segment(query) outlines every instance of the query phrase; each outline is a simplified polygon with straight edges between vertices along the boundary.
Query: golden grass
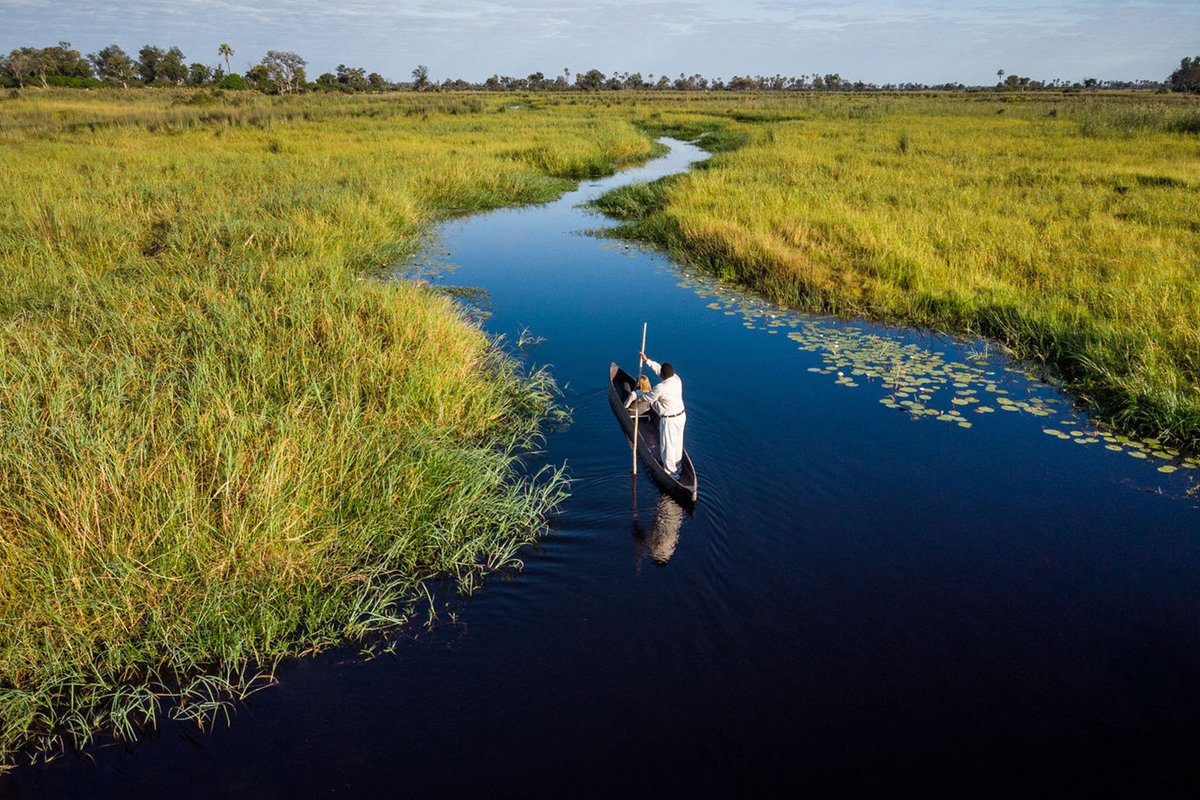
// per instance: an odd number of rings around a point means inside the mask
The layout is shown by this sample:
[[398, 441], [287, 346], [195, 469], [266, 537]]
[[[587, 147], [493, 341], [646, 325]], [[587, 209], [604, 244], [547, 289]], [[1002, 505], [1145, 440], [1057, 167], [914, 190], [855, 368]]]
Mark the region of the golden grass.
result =
[[775, 98], [751, 108], [744, 102], [680, 102], [680, 109], [660, 108], [642, 117], [660, 129], [739, 131], [748, 144], [635, 200], [628, 190], [603, 204], [639, 219], [631, 230], [788, 302], [811, 308], [997, 337], [1026, 357], [1057, 366], [1077, 396], [1123, 429], [1158, 436], [1194, 449], [1200, 444], [1200, 227], [1196, 212], [1200, 189], [1200, 138], [1188, 132], [1200, 113], [1197, 103], [1175, 98], [1116, 97], [1102, 101], [1064, 97], [1012, 103], [969, 97]]
[[654, 145], [626, 122], [567, 107], [541, 115], [503, 113], [475, 98], [306, 98], [189, 104], [187, 94], [46, 92], [0, 101], [0, 139], [6, 173], [0, 185], [0, 752], [52, 746], [64, 736], [83, 742], [98, 729], [132, 737], [170, 695], [183, 698], [173, 714], [211, 716], [283, 656], [326, 647], [411, 618], [429, 579], [450, 577], [469, 591], [482, 571], [510, 564], [564, 490], [560, 474], [521, 477], [515, 459], [538, 441], [538, 425], [553, 400], [546, 375], [524, 375], [445, 299], [412, 285], [363, 279], [412, 249], [424, 225], [447, 215], [556, 197], [572, 176], [647, 157]]

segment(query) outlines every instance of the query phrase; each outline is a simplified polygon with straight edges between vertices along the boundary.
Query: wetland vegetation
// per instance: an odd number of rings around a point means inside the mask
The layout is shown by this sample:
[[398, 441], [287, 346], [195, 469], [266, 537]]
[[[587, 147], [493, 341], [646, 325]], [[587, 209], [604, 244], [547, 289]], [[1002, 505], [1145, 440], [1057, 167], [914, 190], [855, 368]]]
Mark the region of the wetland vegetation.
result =
[[[84, 741], [101, 729], [129, 736], [163, 710], [203, 719], [286, 656], [322, 649], [416, 617], [431, 580], [449, 578], [470, 591], [483, 571], [512, 563], [565, 488], [561, 473], [527, 474], [520, 464], [553, 403], [553, 381], [523, 368], [466, 321], [449, 299], [411, 284], [370, 279], [414, 250], [423, 228], [440, 218], [555, 198], [577, 180], [649, 158], [661, 133], [696, 139], [717, 156], [692, 173], [613, 192], [599, 205], [628, 221], [622, 230], [794, 306], [996, 337], [1022, 356], [1057, 367], [1076, 396], [1126, 432], [1142, 432], [1194, 448], [1200, 436], [1196, 202], [1200, 179], [1199, 105], [1187, 98], [1103, 95], [797, 96], [637, 92], [503, 96], [468, 93], [281, 97], [175, 89], [79, 92], [49, 89], [0, 98], [0, 137], [7, 179], [0, 189], [0, 749], [6, 752]], [[986, 374], [967, 380], [968, 365], [938, 364], [958, 390], [936, 417], [961, 426], [986, 407], [974, 395], [994, 392]], [[895, 407], [931, 411], [919, 375], [891, 395]], [[857, 359], [855, 369], [883, 371], [900, 356], [889, 351]], [[819, 346], [801, 327], [788, 331], [803, 348]]]
[[719, 154], [701, 169], [649, 185], [624, 187], [599, 200], [598, 207], [627, 221], [621, 235], [645, 239], [784, 303], [815, 311], [873, 318], [998, 339], [1020, 357], [1054, 368], [1077, 399], [1123, 433], [1135, 433], [1195, 450], [1200, 444], [1200, 285], [1197, 280], [1200, 231], [1195, 212], [1200, 193], [1200, 103], [1192, 97], [1134, 95], [1029, 97], [972, 95], [909, 97], [877, 95], [860, 97], [776, 97], [747, 100], [694, 98], [640, 112], [645, 125], [684, 136], [714, 132], [700, 142]]
[[247, 690], [283, 656], [318, 650], [418, 616], [429, 579], [452, 579], [469, 591], [483, 570], [510, 565], [564, 490], [561, 473], [525, 474], [517, 457], [534, 446], [554, 389], [547, 375], [525, 371], [458, 313], [449, 299], [407, 283], [363, 279], [411, 251], [423, 226], [449, 215], [555, 198], [577, 178], [647, 158], [656, 146], [627, 122], [568, 108], [556, 116], [504, 113], [473, 98], [243, 98], [234, 103], [188, 92], [88, 93], [48, 90], [0, 100], [0, 139], [6, 176], [0, 189], [0, 752], [52, 746], [108, 729], [129, 737], [164, 708], [200, 718], [221, 709], [221, 699]]

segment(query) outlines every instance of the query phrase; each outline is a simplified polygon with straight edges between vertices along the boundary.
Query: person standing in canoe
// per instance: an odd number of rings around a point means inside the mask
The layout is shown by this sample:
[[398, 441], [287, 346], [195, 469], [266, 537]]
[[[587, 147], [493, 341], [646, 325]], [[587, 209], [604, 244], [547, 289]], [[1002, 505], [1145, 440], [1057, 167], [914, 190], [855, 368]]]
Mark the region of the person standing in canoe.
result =
[[649, 358], [642, 352], [640, 357], [654, 373], [662, 379], [651, 391], [636, 391], [637, 396], [649, 402], [659, 417], [660, 460], [665, 470], [677, 479], [684, 448], [684, 430], [686, 421], [681, 380], [670, 363], [659, 363]]

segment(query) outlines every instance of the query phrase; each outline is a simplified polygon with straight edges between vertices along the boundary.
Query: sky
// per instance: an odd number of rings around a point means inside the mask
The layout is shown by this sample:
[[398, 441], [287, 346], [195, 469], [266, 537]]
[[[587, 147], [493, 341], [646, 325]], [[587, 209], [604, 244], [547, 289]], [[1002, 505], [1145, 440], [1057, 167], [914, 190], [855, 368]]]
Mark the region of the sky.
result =
[[47, 47], [65, 39], [86, 55], [114, 42], [133, 55], [145, 44], [180, 47], [188, 61], [218, 65], [217, 47], [224, 42], [233, 46], [232, 70], [242, 73], [270, 50], [294, 51], [307, 60], [309, 79], [343, 64], [376, 72], [393, 81], [408, 80], [415, 65], [427, 65], [431, 79], [461, 78], [478, 82], [493, 74], [524, 77], [539, 70], [549, 76], [595, 68], [607, 74], [626, 71], [658, 76], [700, 73], [709, 78], [759, 74], [792, 76], [836, 73], [847, 79], [883, 84], [900, 82], [994, 84], [999, 69], [1036, 79], [1164, 80], [1185, 56], [1200, 55], [1200, 0], [913, 0], [904, 3], [881, 0], [648, 0], [78, 0], [0, 0], [0, 52], [23, 46]]

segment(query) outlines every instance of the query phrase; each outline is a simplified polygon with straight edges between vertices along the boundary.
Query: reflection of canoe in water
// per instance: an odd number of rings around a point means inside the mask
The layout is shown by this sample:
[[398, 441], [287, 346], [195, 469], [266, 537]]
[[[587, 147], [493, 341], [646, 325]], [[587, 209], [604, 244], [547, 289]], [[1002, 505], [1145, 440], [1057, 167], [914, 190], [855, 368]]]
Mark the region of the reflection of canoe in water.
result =
[[[659, 459], [659, 417], [651, 408], [638, 425], [638, 435], [637, 452], [642, 461], [650, 470], [652, 476], [662, 488], [681, 501], [695, 503], [697, 496], [698, 482], [693, 464], [685, 449], [681, 461], [679, 478], [675, 479], [664, 470]], [[608, 389], [610, 403], [628, 437], [632, 440], [634, 432], [634, 419], [623, 406], [624, 400], [628, 395], [624, 385], [632, 386], [636, 385], [636, 379], [613, 362], [610, 367], [610, 383]]]

